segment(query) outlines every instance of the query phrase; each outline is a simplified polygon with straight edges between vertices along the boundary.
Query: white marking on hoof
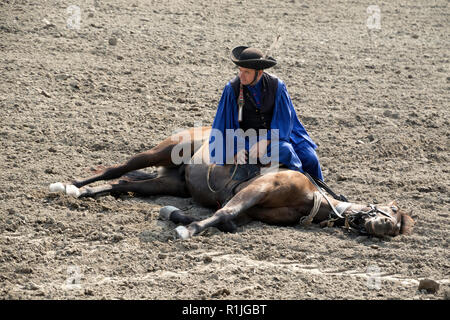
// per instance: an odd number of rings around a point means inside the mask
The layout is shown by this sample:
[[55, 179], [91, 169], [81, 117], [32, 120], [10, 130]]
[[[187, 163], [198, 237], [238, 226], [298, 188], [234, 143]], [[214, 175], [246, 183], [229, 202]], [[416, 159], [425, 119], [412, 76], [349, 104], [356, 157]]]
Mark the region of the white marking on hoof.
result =
[[159, 216], [161, 220], [170, 220], [170, 217], [171, 213], [179, 209], [173, 206], [165, 206], [160, 209]]
[[51, 184], [50, 183], [49, 188], [50, 192], [65, 192], [65, 187], [63, 183], [59, 182]]
[[75, 187], [77, 186], [71, 185], [67, 185], [66, 188], [66, 194], [73, 197], [77, 198], [79, 197], [81, 193], [79, 189], [79, 188]]
[[183, 226], [178, 226], [175, 230], [179, 238], [183, 240], [186, 240], [190, 238], [190, 236], [189, 232], [187, 228]]

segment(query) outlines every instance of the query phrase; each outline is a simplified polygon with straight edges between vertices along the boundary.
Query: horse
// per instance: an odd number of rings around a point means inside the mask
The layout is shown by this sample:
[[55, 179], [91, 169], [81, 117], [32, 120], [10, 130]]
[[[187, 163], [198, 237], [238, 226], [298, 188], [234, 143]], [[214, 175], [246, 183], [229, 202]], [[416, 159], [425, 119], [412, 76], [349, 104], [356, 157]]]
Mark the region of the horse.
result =
[[[167, 138], [151, 149], [133, 156], [121, 164], [104, 168], [91, 177], [83, 180], [75, 180], [66, 185], [66, 189], [75, 188], [79, 197], [94, 197], [106, 194], [134, 193], [141, 196], [162, 195], [170, 195], [180, 197], [192, 197], [195, 202], [206, 207], [219, 207], [212, 216], [202, 219], [195, 218], [185, 214], [176, 207], [168, 206], [161, 208], [159, 217], [180, 225], [175, 229], [178, 238], [185, 240], [190, 238], [210, 227], [216, 227], [223, 232], [235, 232], [238, 227], [255, 220], [269, 224], [287, 226], [300, 223], [305, 226], [318, 222], [321, 226], [341, 226], [347, 230], [375, 237], [394, 236], [411, 233], [415, 223], [408, 213], [400, 209], [395, 201], [379, 206], [353, 203], [330, 198], [310, 179], [303, 173], [278, 166], [276, 170], [262, 170], [259, 164], [257, 170], [253, 170], [256, 165], [239, 164], [230, 164], [218, 165], [209, 163], [209, 138], [212, 127], [198, 127], [179, 132]], [[173, 160], [176, 153], [191, 160], [181, 163]], [[156, 173], [150, 174], [139, 170], [148, 167], [158, 167]], [[102, 180], [114, 180], [109, 183], [93, 187], [87, 185]]]

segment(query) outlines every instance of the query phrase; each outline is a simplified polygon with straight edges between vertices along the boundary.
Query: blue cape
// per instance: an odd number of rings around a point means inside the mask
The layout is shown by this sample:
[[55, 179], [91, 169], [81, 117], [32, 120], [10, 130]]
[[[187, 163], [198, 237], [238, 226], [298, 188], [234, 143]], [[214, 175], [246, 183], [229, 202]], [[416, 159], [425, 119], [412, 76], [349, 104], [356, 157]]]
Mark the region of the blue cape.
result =
[[[275, 104], [271, 124], [271, 128], [266, 135], [261, 136], [257, 139], [266, 139], [271, 140], [271, 146], [276, 147], [274, 143], [277, 137], [279, 142], [278, 146], [279, 158], [278, 162], [282, 163], [292, 170], [303, 172], [301, 162], [295, 151], [300, 144], [307, 143], [315, 149], [318, 148], [312, 140], [299, 120], [297, 116], [284, 82], [278, 79], [278, 86], [275, 98]], [[212, 126], [212, 130], [209, 142], [210, 156], [211, 163], [215, 163], [221, 165], [227, 163], [227, 159], [233, 158], [238, 148], [235, 144], [233, 154], [226, 150], [227, 129], [239, 130], [237, 98], [229, 81], [223, 91]], [[259, 83], [252, 87], [248, 86], [251, 92], [254, 93], [257, 101], [261, 101]], [[221, 142], [217, 138], [218, 131], [225, 140]], [[246, 150], [249, 150], [251, 146], [246, 141], [245, 146]], [[271, 147], [269, 145], [267, 155], [271, 156]]]

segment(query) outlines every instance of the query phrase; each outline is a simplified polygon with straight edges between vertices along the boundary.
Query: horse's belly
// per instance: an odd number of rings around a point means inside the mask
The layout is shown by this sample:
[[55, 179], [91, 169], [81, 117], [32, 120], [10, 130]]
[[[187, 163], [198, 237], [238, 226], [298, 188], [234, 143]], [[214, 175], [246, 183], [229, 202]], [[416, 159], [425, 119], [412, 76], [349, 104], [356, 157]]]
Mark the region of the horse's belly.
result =
[[207, 180], [208, 166], [201, 164], [191, 164], [186, 167], [185, 175], [186, 183], [188, 189], [194, 201], [199, 204], [203, 206], [210, 207], [217, 207], [217, 201], [216, 194], [210, 191], [207, 185]]

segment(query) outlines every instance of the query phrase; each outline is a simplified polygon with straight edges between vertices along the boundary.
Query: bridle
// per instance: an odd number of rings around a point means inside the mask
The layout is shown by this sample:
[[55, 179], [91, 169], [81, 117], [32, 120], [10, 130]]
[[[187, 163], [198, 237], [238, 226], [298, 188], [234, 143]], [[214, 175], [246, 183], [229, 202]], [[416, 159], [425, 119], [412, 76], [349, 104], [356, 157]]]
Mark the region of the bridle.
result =
[[[385, 216], [391, 219], [393, 219], [393, 217], [388, 213], [380, 209], [374, 205], [373, 204], [369, 204], [370, 209], [369, 211], [365, 211], [359, 210], [361, 211], [352, 210], [352, 213], [355, 214], [364, 214], [369, 216], [372, 217], [376, 216], [376, 213], [380, 213]], [[391, 207], [394, 212], [398, 210], [395, 206], [393, 206]]]
[[[348, 214], [344, 214], [345, 218], [344, 227], [351, 231], [356, 231], [360, 233], [366, 234], [368, 232], [365, 230], [364, 223], [367, 218], [373, 218], [377, 216], [377, 212], [385, 216], [391, 220], [395, 220], [393, 216], [385, 211], [380, 209], [376, 206], [372, 204], [367, 205], [370, 209], [367, 211], [362, 210], [356, 211], [358, 210], [352, 210], [352, 212]], [[395, 212], [399, 209], [392, 205], [391, 209]], [[339, 219], [333, 220], [335, 221]]]
[[[320, 224], [323, 226], [325, 225], [329, 227], [333, 226], [335, 222], [344, 220], [344, 228], [351, 231], [356, 231], [360, 233], [367, 233], [364, 226], [364, 223], [367, 218], [373, 218], [377, 216], [377, 212], [385, 216], [391, 220], [395, 221], [395, 219], [392, 215], [385, 211], [380, 209], [376, 206], [372, 204], [368, 204], [369, 210], [366, 211], [362, 210], [357, 211], [353, 209], [351, 213], [344, 213], [350, 204], [350, 202], [344, 209], [338, 210], [333, 205], [322, 189], [318, 186], [317, 182], [320, 182], [322, 186], [326, 187], [327, 192], [331, 193], [334, 198], [340, 201], [347, 202], [346, 198], [341, 195], [337, 196], [326, 184], [319, 180], [317, 181], [307, 173], [305, 171], [303, 174], [307, 177], [320, 193], [327, 201], [331, 208], [332, 209], [327, 220], [324, 221]], [[390, 208], [395, 212], [399, 211], [395, 205]], [[396, 225], [399, 226], [400, 222]]]

